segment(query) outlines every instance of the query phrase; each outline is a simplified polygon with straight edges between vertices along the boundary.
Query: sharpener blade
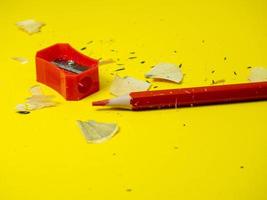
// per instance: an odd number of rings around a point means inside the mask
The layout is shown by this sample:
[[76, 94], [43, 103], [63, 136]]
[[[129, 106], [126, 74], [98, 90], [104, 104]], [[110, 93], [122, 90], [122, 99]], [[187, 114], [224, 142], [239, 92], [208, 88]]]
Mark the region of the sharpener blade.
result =
[[73, 73], [78, 74], [79, 74], [87, 70], [88, 68], [88, 67], [81, 65], [78, 64], [71, 60], [65, 60], [59, 59], [55, 59], [55, 60], [50, 63], [52, 63], [60, 68]]

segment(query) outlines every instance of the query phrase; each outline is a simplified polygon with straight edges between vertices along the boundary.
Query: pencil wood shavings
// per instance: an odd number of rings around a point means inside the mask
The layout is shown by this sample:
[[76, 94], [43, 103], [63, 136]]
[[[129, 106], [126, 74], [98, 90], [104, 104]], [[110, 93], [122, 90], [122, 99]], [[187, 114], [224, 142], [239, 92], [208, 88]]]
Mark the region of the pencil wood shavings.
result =
[[262, 67], [254, 67], [252, 68], [251, 69], [250, 74], [248, 78], [250, 80], [248, 81], [255, 82], [260, 82], [267, 81], [267, 69]]
[[128, 94], [132, 92], [143, 91], [145, 91], [149, 89], [151, 85], [151, 84], [145, 81], [139, 80], [132, 77], [126, 77], [122, 78], [118, 76], [115, 76], [115, 78], [112, 83], [110, 89], [110, 93], [116, 96], [120, 96]]
[[23, 57], [12, 57], [13, 60], [17, 61], [22, 64], [27, 64], [28, 63], [28, 59]]
[[39, 86], [34, 86], [30, 88], [30, 91], [32, 95], [31, 97], [27, 98], [26, 102], [21, 104], [18, 104], [16, 107], [17, 112], [28, 112], [34, 110], [40, 109], [42, 108], [55, 106], [57, 104], [54, 100], [53, 102], [53, 96], [50, 96], [44, 95]]
[[181, 70], [178, 65], [169, 63], [161, 63], [156, 65], [147, 73], [145, 75], [146, 78], [153, 78], [166, 80], [174, 82], [179, 83], [181, 82], [183, 78], [183, 74]]
[[92, 143], [101, 143], [106, 141], [111, 138], [118, 132], [119, 128], [117, 124], [113, 123], [102, 123], [91, 120], [87, 121], [82, 121], [78, 120], [77, 122], [87, 141], [87, 142]]
[[40, 32], [41, 28], [45, 25], [43, 22], [39, 22], [32, 19], [28, 19], [28, 20], [21, 21], [16, 23], [17, 27], [18, 27], [22, 30], [31, 35], [35, 33], [36, 33]]

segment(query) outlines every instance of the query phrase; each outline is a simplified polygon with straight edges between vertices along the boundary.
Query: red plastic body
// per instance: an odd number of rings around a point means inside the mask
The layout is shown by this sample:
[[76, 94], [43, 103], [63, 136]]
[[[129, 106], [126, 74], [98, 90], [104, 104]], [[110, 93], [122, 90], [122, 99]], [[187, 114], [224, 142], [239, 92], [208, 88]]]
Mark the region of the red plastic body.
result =
[[177, 107], [194, 106], [214, 104], [228, 103], [239, 102], [252, 101], [267, 100], [267, 82], [259, 82], [257, 83], [251, 83], [237, 84], [214, 86], [199, 87], [191, 88], [187, 88], [167, 90], [150, 91], [140, 92], [134, 92], [130, 93], [132, 109], [135, 110], [156, 109]]
[[[64, 44], [56, 44], [44, 49], [37, 52], [36, 57], [36, 67], [37, 81], [42, 83], [54, 89], [58, 92], [67, 100], [79, 100], [99, 90], [98, 60], [93, 59], [86, 56], [80, 53], [73, 48], [68, 44]], [[58, 58], [66, 60], [72, 60], [84, 66], [88, 66], [88, 70], [85, 71], [79, 74], [77, 74], [61, 69], [52, 63], [51, 62]]]

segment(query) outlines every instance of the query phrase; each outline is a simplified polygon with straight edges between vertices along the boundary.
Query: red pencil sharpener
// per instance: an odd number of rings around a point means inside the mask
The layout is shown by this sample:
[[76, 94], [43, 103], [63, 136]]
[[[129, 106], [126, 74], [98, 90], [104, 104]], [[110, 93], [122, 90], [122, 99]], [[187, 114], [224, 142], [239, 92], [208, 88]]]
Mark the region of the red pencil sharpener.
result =
[[56, 44], [44, 49], [37, 52], [36, 57], [36, 65], [37, 81], [42, 83], [54, 89], [58, 92], [68, 100], [79, 100], [86, 97], [91, 94], [99, 90], [98, 60], [93, 59], [86, 56], [80, 53], [73, 48], [68, 44]]

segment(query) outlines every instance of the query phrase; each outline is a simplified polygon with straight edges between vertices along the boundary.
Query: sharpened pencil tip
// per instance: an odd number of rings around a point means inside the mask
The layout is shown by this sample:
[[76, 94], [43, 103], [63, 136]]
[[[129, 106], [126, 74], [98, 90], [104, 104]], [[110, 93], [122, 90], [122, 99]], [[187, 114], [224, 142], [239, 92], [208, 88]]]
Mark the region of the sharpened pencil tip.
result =
[[92, 105], [95, 106], [104, 106], [108, 104], [109, 102], [109, 100], [102, 100], [100, 101], [96, 101], [92, 102]]

